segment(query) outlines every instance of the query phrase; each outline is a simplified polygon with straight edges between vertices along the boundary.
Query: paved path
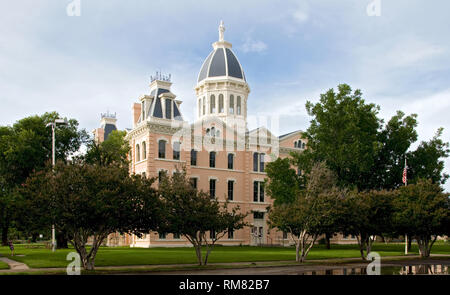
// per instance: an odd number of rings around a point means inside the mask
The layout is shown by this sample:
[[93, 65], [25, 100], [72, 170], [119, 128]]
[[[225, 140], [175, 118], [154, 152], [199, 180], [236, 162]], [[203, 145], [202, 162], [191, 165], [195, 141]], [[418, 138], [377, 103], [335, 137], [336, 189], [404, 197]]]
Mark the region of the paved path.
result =
[[8, 258], [2, 257], [0, 257], [0, 261], [2, 261], [8, 264], [10, 269], [6, 270], [1, 270], [11, 272], [28, 270], [30, 269], [26, 264], [12, 260]]
[[[362, 262], [360, 257], [356, 258], [342, 258], [332, 259], [312, 260], [306, 261], [312, 263], [305, 265], [299, 265], [294, 261], [275, 261], [253, 262], [215, 263], [209, 263], [210, 266], [218, 266], [218, 269], [198, 270], [192, 270], [188, 269], [182, 270], [176, 268], [194, 266], [198, 264], [178, 264], [156, 265], [107, 266], [101, 266], [94, 268], [97, 270], [114, 270], [114, 273], [120, 274], [120, 269], [126, 270], [123, 274], [133, 274], [129, 269], [136, 269], [136, 274], [183, 274], [187, 275], [200, 274], [297, 274], [309, 271], [324, 271], [328, 269], [341, 269], [349, 266], [357, 268], [360, 267], [366, 267], [367, 263]], [[9, 264], [10, 269], [0, 270], [0, 273], [41, 272], [57, 272], [66, 271], [66, 268], [30, 268], [25, 264], [0, 256], [0, 260]], [[398, 264], [419, 264], [425, 262], [417, 255], [410, 255], [408, 256], [392, 256], [381, 258], [386, 260], [389, 264], [394, 263], [396, 264], [395, 260], [399, 259]], [[450, 254], [431, 254], [432, 257], [435, 256], [443, 257], [445, 264], [449, 263]], [[220, 266], [228, 266], [228, 268], [220, 268]], [[162, 267], [165, 271], [160, 271]], [[145, 272], [141, 271], [145, 268]]]

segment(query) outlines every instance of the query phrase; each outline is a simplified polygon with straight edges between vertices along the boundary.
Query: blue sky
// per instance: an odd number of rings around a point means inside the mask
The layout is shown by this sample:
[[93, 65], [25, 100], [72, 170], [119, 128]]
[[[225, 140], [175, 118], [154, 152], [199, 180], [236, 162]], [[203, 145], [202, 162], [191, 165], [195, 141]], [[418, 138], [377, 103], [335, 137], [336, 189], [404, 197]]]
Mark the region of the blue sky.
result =
[[221, 18], [226, 23], [225, 39], [233, 44], [233, 49], [243, 66], [251, 91], [249, 98], [249, 115], [277, 114], [281, 120], [279, 133], [308, 128], [309, 120], [304, 107], [306, 100], [316, 101], [321, 93], [342, 83], [361, 89], [366, 100], [381, 105], [380, 116], [388, 120], [397, 110], [418, 114], [419, 141], [431, 139], [438, 127], [445, 127], [444, 139], [450, 142], [450, 34], [449, 1], [381, 0], [381, 16], [367, 16], [367, 6], [374, 0], [254, 1], [250, 0], [230, 1], [155, 1], [81, 0], [81, 15], [69, 17], [66, 12], [67, 5], [73, 0], [24, 0], [12, 1], [0, 0], [0, 124], [10, 124], [22, 117], [54, 110], [65, 116], [77, 118], [81, 126], [91, 131], [98, 126], [101, 112], [118, 112], [118, 128], [131, 127], [131, 106], [141, 94], [148, 93], [149, 76], [157, 70], [172, 74], [173, 91], [183, 102], [181, 110], [186, 120], [193, 121], [195, 108], [194, 86], [201, 64], [211, 50], [211, 43], [218, 39], [217, 29]]

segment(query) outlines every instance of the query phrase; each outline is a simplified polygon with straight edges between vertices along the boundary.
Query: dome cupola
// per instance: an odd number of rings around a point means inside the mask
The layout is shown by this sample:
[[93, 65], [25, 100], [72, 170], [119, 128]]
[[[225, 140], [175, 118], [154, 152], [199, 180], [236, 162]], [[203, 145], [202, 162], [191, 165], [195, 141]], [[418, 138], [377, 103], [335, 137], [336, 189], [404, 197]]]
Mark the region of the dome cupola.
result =
[[200, 119], [210, 116], [215, 116], [229, 122], [228, 118], [246, 120], [247, 114], [247, 98], [250, 91], [243, 69], [232, 49], [232, 44], [224, 40], [224, 34], [225, 28], [222, 20], [219, 27], [219, 40], [212, 44], [213, 50], [204, 61], [199, 73], [196, 87], [195, 87], [197, 99], [197, 118]]

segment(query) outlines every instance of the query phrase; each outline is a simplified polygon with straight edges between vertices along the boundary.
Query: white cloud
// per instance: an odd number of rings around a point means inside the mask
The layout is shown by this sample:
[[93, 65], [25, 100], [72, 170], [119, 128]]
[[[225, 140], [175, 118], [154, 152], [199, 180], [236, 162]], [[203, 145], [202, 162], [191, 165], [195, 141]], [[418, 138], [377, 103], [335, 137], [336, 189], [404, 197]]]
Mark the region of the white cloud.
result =
[[241, 47], [242, 51], [246, 53], [251, 52], [256, 52], [260, 53], [266, 51], [268, 47], [267, 44], [262, 41], [258, 40], [254, 40], [250, 38], [247, 38], [247, 39], [243, 45]]

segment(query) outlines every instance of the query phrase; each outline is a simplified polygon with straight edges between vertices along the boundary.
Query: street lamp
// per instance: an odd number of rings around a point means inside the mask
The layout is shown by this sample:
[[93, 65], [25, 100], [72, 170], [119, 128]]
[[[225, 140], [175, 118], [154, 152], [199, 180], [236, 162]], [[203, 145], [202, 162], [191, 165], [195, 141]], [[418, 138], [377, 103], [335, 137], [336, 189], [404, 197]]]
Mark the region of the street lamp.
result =
[[[46, 127], [52, 126], [52, 167], [56, 166], [55, 165], [55, 130], [57, 125], [66, 125], [68, 124], [67, 119], [55, 119], [54, 122], [51, 122], [46, 125]], [[52, 252], [54, 252], [56, 248], [55, 231], [55, 226], [53, 223], [52, 228]]]

